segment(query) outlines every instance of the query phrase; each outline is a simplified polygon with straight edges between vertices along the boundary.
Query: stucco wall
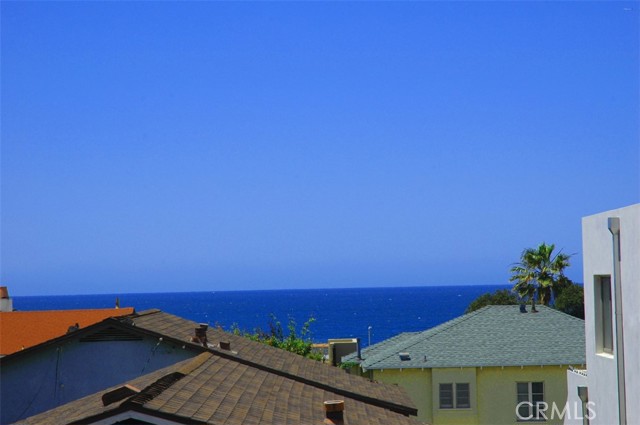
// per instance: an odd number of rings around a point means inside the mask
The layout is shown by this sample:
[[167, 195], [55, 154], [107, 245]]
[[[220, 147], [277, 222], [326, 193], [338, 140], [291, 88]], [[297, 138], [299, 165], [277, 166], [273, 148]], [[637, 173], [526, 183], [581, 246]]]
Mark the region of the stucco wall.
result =
[[397, 384], [406, 390], [408, 394], [418, 409], [418, 414], [417, 418], [422, 421], [432, 423], [433, 414], [431, 393], [432, 377], [431, 369], [406, 369], [404, 370], [371, 370], [372, 378], [377, 381], [393, 384]]
[[0, 424], [7, 424], [33, 415], [112, 386], [125, 382], [131, 379], [194, 356], [195, 352], [167, 342], [161, 342], [154, 338], [147, 337], [140, 341], [80, 342], [76, 338], [58, 347], [53, 346], [41, 351], [10, 361], [4, 359], [0, 373], [2, 389], [0, 393]]
[[551, 406], [555, 402], [558, 407], [562, 409], [566, 402], [566, 394], [567, 382], [566, 374], [567, 366], [531, 366], [527, 367], [500, 367], [478, 368], [477, 373], [479, 423], [499, 425], [518, 423], [515, 409], [517, 404], [517, 382], [544, 382], [544, 401], [548, 403], [550, 407], [548, 413], [549, 420], [544, 423], [549, 424], [561, 424], [564, 420], [557, 417], [551, 419]]
[[592, 414], [588, 409], [583, 409], [582, 402], [578, 394], [578, 387], [588, 387], [588, 377], [580, 373], [568, 370], [567, 373], [567, 384], [568, 388], [567, 403], [569, 410], [569, 414], [565, 416], [564, 425], [584, 425], [583, 418], [585, 415], [590, 418]]
[[[596, 417], [591, 423], [596, 424], [610, 424], [618, 422], [618, 404], [617, 367], [615, 357], [610, 355], [596, 353], [596, 340], [594, 275], [611, 275], [613, 285], [613, 255], [612, 236], [608, 229], [608, 217], [620, 217], [621, 280], [623, 293], [623, 323], [625, 343], [627, 402], [627, 417], [630, 424], [640, 420], [640, 360], [640, 296], [640, 203], [629, 207], [610, 211], [583, 218], [582, 223], [583, 245], [583, 267], [585, 291], [585, 323], [587, 359], [589, 378], [589, 399], [595, 403]], [[614, 339], [616, 333], [614, 320]]]
[[[551, 405], [554, 401], [560, 410], [564, 409], [567, 399], [567, 365], [560, 366], [510, 367], [468, 368], [416, 369], [373, 371], [373, 379], [382, 382], [397, 384], [405, 389], [418, 408], [418, 419], [435, 425], [454, 424], [474, 424], [513, 425], [518, 424], [515, 409], [517, 402], [516, 382], [544, 382], [545, 401]], [[471, 409], [439, 409], [438, 395], [439, 383], [449, 383], [452, 382], [470, 382]], [[557, 416], [551, 420], [551, 406], [548, 411], [549, 419], [545, 424], [563, 424], [564, 417]]]
[[[476, 368], [437, 368], [432, 370], [432, 385], [431, 390], [432, 394], [433, 420], [433, 424], [458, 424], [473, 425], [478, 424], [477, 387], [476, 378]], [[469, 383], [470, 393], [470, 408], [466, 409], [440, 409], [439, 396], [439, 383]]]

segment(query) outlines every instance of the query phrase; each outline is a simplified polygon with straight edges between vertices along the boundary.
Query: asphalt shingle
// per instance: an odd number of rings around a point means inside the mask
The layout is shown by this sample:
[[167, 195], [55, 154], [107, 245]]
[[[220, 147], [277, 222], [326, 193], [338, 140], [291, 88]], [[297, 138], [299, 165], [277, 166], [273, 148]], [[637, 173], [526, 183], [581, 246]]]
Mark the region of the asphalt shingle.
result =
[[[403, 334], [372, 346], [362, 351], [361, 367], [365, 370], [374, 369], [402, 369], [411, 368], [552, 365], [585, 364], [585, 344], [584, 321], [546, 306], [538, 306], [539, 313], [521, 313], [518, 306], [488, 306], [474, 312], [464, 315], [425, 331], [411, 334]], [[354, 354], [343, 357], [343, 361], [357, 361]], [[399, 353], [408, 353], [408, 359], [402, 360]]]
[[[215, 352], [225, 356], [232, 356], [236, 361], [250, 364], [278, 374], [288, 376], [299, 382], [312, 384], [317, 387], [349, 395], [355, 398], [371, 401], [398, 411], [415, 411], [415, 406], [404, 390], [393, 385], [371, 382], [361, 377], [347, 374], [343, 370], [310, 360], [298, 355], [235, 335], [218, 328], [208, 328], [207, 333], [208, 342], [215, 346], [221, 341], [231, 342], [231, 351], [212, 348]], [[163, 334], [182, 341], [189, 342], [197, 323], [157, 310], [149, 310], [132, 315], [122, 320], [131, 321], [137, 328]]]
[[254, 424], [293, 425], [322, 424], [324, 417], [323, 401], [341, 399], [345, 402], [344, 425], [367, 424], [375, 425], [390, 424], [406, 425], [417, 424], [415, 420], [401, 414], [282, 376], [206, 352], [193, 359], [184, 361], [134, 380], [127, 384], [142, 389], [140, 393], [104, 407], [101, 396], [115, 387], [67, 404], [19, 422], [23, 425], [43, 425], [85, 423], [114, 416], [119, 413], [132, 411], [185, 423], [228, 425], [247, 425]]

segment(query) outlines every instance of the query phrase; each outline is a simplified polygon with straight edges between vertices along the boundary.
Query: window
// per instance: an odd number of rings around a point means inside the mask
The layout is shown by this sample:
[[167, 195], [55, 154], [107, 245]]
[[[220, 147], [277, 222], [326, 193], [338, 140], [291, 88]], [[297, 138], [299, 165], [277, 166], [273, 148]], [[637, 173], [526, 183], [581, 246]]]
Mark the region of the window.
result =
[[469, 383], [457, 383], [456, 386], [456, 408], [470, 408], [470, 396]]
[[470, 387], [469, 383], [441, 383], [439, 386], [440, 408], [443, 409], [455, 409], [470, 408]]
[[596, 345], [596, 351], [602, 353], [613, 354], [613, 334], [612, 315], [611, 276], [596, 276], [594, 284], [595, 295]]
[[454, 408], [453, 391], [453, 384], [447, 383], [449, 384], [440, 384], [440, 409]]
[[540, 414], [540, 407], [545, 410], [547, 406], [542, 406], [538, 403], [544, 403], [544, 389], [543, 382], [519, 382], [517, 385], [517, 412], [518, 420], [535, 420], [546, 419], [544, 413]]

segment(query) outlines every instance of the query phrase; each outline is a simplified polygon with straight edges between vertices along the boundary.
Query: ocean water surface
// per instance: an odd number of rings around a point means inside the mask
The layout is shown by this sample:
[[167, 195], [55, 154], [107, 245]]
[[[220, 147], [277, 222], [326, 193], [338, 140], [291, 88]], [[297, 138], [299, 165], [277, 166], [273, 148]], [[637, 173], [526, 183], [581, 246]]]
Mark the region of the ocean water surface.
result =
[[402, 332], [425, 330], [461, 315], [471, 301], [481, 294], [509, 287], [502, 285], [474, 285], [470, 286], [447, 286], [281, 290], [229, 291], [121, 294], [14, 297], [14, 309], [19, 310], [50, 310], [96, 308], [113, 308], [117, 297], [121, 307], [134, 307], [138, 312], [155, 308], [201, 323], [208, 323], [213, 326], [219, 325], [228, 330], [234, 323], [242, 329], [251, 330], [258, 327], [267, 330], [271, 314], [275, 315], [285, 330], [289, 316], [296, 321], [298, 330], [312, 316], [315, 320], [310, 326], [312, 340], [325, 343], [328, 338], [361, 338], [364, 346], [378, 342]]

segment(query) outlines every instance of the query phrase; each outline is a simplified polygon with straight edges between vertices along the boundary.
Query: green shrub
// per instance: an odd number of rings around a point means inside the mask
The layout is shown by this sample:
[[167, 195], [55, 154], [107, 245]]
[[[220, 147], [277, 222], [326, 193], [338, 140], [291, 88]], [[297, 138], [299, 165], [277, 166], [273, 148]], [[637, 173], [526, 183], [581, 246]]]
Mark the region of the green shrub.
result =
[[254, 341], [260, 342], [270, 346], [285, 350], [302, 356], [316, 360], [323, 360], [323, 353], [314, 350], [310, 330], [310, 326], [315, 320], [312, 316], [303, 325], [299, 336], [296, 330], [297, 325], [293, 317], [289, 317], [287, 328], [288, 334], [285, 336], [281, 323], [274, 314], [270, 314], [269, 331], [264, 331], [260, 328], [256, 328], [251, 332], [240, 329], [236, 323], [231, 326], [231, 332], [236, 335], [242, 336]]

